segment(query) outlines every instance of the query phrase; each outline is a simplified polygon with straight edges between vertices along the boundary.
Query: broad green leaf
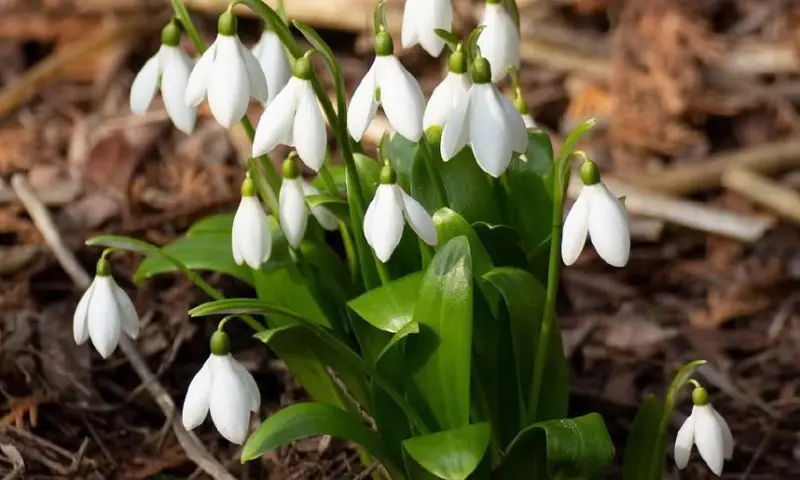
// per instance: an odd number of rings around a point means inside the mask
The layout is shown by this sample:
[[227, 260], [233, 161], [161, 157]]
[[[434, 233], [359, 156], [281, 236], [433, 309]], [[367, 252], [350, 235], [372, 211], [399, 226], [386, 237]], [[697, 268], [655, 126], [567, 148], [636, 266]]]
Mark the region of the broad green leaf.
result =
[[545, 471], [551, 478], [572, 479], [601, 478], [610, 469], [614, 455], [614, 448], [602, 418], [599, 414], [593, 413], [572, 419], [551, 420], [535, 424], [521, 431], [509, 447], [498, 475], [500, 479], [516, 480], [524, 478], [544, 478]]
[[407, 368], [411, 375], [410, 395], [428, 423], [446, 430], [466, 426], [469, 421], [472, 329], [472, 262], [468, 240], [462, 236], [453, 239], [438, 250], [425, 274], [412, 318], [420, 327], [420, 332], [406, 341]]
[[314, 436], [329, 435], [345, 439], [361, 446], [370, 454], [382, 461], [394, 478], [405, 478], [402, 473], [402, 467], [398, 466], [388, 454], [375, 431], [367, 427], [359, 416], [327, 404], [315, 403], [300, 403], [286, 407], [272, 415], [249, 437], [242, 450], [241, 458], [243, 462], [257, 458], [265, 453], [297, 440]]
[[[530, 272], [510, 267], [501, 267], [492, 270], [482, 277], [490, 283], [502, 294], [509, 314], [512, 345], [516, 362], [518, 381], [527, 414], [523, 427], [538, 421], [560, 418], [566, 416], [569, 397], [569, 385], [567, 364], [564, 356], [560, 333], [556, 322], [550, 336], [542, 382], [543, 388], [538, 394], [540, 398], [534, 402], [532, 397], [538, 393], [533, 391], [534, 366], [545, 301], [545, 288]], [[537, 404], [537, 412], [529, 411]]]
[[465, 236], [469, 244], [472, 258], [472, 262], [474, 274], [478, 277], [489, 271], [493, 266], [490, 256], [481, 243], [479, 238], [468, 222], [460, 215], [456, 212], [448, 208], [442, 208], [435, 213], [432, 217], [437, 230], [438, 242], [437, 247], [445, 246], [450, 240], [459, 236]]
[[[531, 131], [529, 135], [527, 161], [523, 161], [518, 157], [513, 158], [502, 180], [505, 190], [505, 206], [508, 222], [518, 234], [528, 256], [538, 261], [538, 265], [546, 274], [547, 256], [547, 249], [539, 246], [544, 245], [551, 232], [553, 209], [552, 175], [553, 155], [549, 138], [542, 131]], [[547, 277], [539, 277], [543, 282]], [[537, 276], [541, 273], [537, 270]]]
[[[370, 413], [368, 381], [364, 371], [358, 369], [354, 363], [350, 354], [343, 356], [341, 349], [333, 347], [312, 329], [301, 323], [297, 323], [255, 333], [254, 337], [269, 345], [275, 351], [290, 356], [294, 359], [315, 360], [333, 369], [347, 388], [350, 395], [356, 400], [358, 404], [352, 404], [344, 394], [339, 395], [341, 402], [332, 402], [328, 399], [318, 400], [336, 405], [345, 404], [353, 411], [357, 413], [360, 406]], [[327, 380], [321, 385], [327, 387]]]
[[[345, 190], [346, 186], [346, 170], [344, 164], [336, 164], [327, 166], [329, 172], [337, 188], [340, 192]], [[326, 185], [321, 175], [317, 175], [312, 181], [312, 185], [321, 191], [326, 191]]]
[[349, 215], [348, 202], [343, 199], [337, 198], [327, 194], [319, 194], [317, 195], [310, 195], [305, 197], [306, 202], [310, 208], [321, 207], [325, 207], [342, 222], [349, 223], [350, 219]]
[[362, 318], [376, 328], [387, 332], [396, 333], [401, 330], [411, 321], [415, 302], [419, 294], [422, 281], [422, 272], [417, 272], [392, 281], [387, 284], [367, 292], [349, 302], [347, 306]]
[[518, 234], [514, 229], [506, 225], [491, 225], [484, 222], [478, 222], [471, 225], [489, 255], [493, 264], [498, 267], [505, 266], [517, 267], [525, 269], [529, 267], [524, 249]]
[[637, 414], [627, 440], [623, 461], [623, 480], [660, 480], [663, 476], [663, 469], [666, 456], [665, 447], [660, 431], [660, 423], [664, 412], [662, 407], [654, 395], [650, 394], [646, 397]]
[[419, 326], [416, 322], [410, 321], [394, 334], [378, 356], [379, 361], [390, 349], [396, 345], [403, 339], [407, 336], [413, 334], [419, 333]]
[[227, 213], [216, 214], [201, 218], [193, 223], [189, 228], [186, 233], [187, 236], [192, 236], [197, 234], [214, 233], [230, 233], [233, 225], [234, 213], [229, 212]]
[[484, 455], [488, 446], [490, 437], [490, 427], [488, 423], [479, 423], [455, 429], [448, 430], [431, 434], [413, 437], [403, 442], [403, 446], [413, 459], [428, 471], [440, 478], [446, 480], [465, 480], [477, 467]]

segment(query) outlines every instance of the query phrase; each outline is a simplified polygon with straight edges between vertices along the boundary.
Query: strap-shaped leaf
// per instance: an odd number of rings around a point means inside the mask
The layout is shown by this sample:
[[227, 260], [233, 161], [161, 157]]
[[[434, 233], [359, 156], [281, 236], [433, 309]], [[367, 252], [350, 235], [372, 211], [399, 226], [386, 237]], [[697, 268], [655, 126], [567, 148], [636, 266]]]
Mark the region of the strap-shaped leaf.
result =
[[490, 438], [490, 427], [488, 423], [480, 423], [459, 428], [411, 438], [404, 441], [403, 446], [408, 453], [415, 461], [429, 472], [444, 480], [464, 480], [476, 469], [484, 455], [488, 446]]
[[545, 478], [548, 474], [550, 478], [573, 479], [601, 478], [611, 466], [614, 455], [614, 448], [602, 418], [599, 414], [592, 413], [578, 418], [553, 420], [537, 423], [521, 431], [508, 448], [503, 463], [498, 472], [498, 478], [505, 480], [516, 480], [524, 478]]
[[423, 276], [421, 272], [417, 272], [390, 282], [385, 285], [369, 291], [348, 302], [348, 307], [374, 327], [387, 332], [394, 333], [398, 332], [411, 322], [415, 304], [419, 294]]

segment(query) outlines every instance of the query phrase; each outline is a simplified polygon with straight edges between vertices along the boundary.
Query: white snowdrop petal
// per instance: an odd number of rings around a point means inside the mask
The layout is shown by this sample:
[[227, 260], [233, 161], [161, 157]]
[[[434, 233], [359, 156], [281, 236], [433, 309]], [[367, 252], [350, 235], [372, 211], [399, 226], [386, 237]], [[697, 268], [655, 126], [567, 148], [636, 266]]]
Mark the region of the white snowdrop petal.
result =
[[452, 6], [450, 0], [427, 0], [424, 5], [426, 9], [423, 13], [419, 27], [419, 42], [429, 55], [437, 58], [441, 53], [444, 47], [445, 43], [435, 32], [436, 28], [448, 31], [452, 31]]
[[398, 186], [396, 186], [396, 191], [400, 196], [404, 206], [405, 217], [411, 227], [418, 236], [427, 244], [433, 246], [437, 245], [437, 232], [431, 216], [418, 201], [406, 193]]
[[677, 433], [674, 448], [674, 458], [676, 465], [680, 470], [686, 467], [688, 463], [694, 442], [695, 424], [697, 418], [693, 413], [685, 421]]
[[160, 51], [146, 61], [142, 68], [137, 74], [132, 84], [130, 94], [130, 108], [131, 112], [137, 115], [141, 115], [146, 112], [154, 96], [158, 86], [160, 73]]
[[388, 121], [397, 133], [410, 140], [415, 142], [419, 140], [422, 134], [422, 122], [424, 98], [418, 83], [406, 70], [394, 55], [376, 57], [375, 62], [377, 69], [376, 73], [378, 85], [381, 91], [381, 105]]
[[492, 84], [481, 84], [473, 86], [469, 114], [469, 133], [470, 143], [478, 165], [488, 174], [496, 178], [503, 174], [510, 163], [512, 154], [512, 146], [509, 141], [510, 135], [508, 120], [499, 99], [500, 95]]
[[116, 283], [112, 278], [111, 282], [114, 288], [112, 288], [121, 316], [121, 325], [122, 331], [126, 333], [130, 338], [135, 339], [137, 338], [140, 330], [140, 324], [138, 315], [130, 298], [124, 290], [116, 284]]
[[279, 38], [273, 31], [265, 30], [256, 46], [253, 49], [253, 54], [258, 61], [266, 78], [269, 96], [268, 102], [272, 102], [277, 95], [285, 87], [292, 77], [291, 66], [286, 51]]
[[451, 115], [448, 118], [443, 129], [440, 147], [440, 153], [444, 162], [451, 159], [455, 156], [466, 146], [469, 141], [469, 112], [474, 90], [471, 89], [469, 93], [461, 99]]
[[209, 399], [209, 410], [214, 424], [221, 435], [229, 441], [240, 446], [246, 439], [249, 427], [251, 399], [246, 386], [240, 379], [233, 367], [229, 357], [212, 355], [213, 369], [213, 376]]
[[523, 153], [527, 152], [528, 140], [528, 133], [527, 128], [523, 119], [516, 108], [507, 97], [501, 94], [497, 96], [505, 113], [509, 127], [509, 133], [511, 141], [511, 147], [514, 152]]
[[300, 80], [296, 78], [292, 78], [285, 88], [267, 106], [261, 116], [256, 129], [253, 143], [252, 156], [256, 157], [269, 153], [279, 144], [283, 142], [293, 143], [291, 137], [295, 113], [297, 105], [297, 93]]
[[584, 186], [566, 217], [563, 227], [561, 249], [561, 253], [564, 264], [568, 266], [574, 264], [579, 257], [585, 244], [589, 226], [589, 203], [591, 194], [587, 194]]
[[197, 107], [206, 97], [217, 48], [216, 40], [202, 55], [192, 70], [188, 80], [184, 97], [185, 102], [188, 106]]
[[417, 23], [421, 15], [422, 2], [428, 1], [426, 0], [406, 0], [403, 16], [401, 35], [401, 43], [403, 48], [410, 48], [419, 42]]
[[81, 345], [89, 338], [88, 325], [88, 308], [91, 301], [92, 295], [97, 277], [95, 277], [90, 285], [82, 296], [76, 308], [73, 318], [73, 333], [76, 344]]
[[695, 443], [701, 456], [708, 466], [717, 476], [721, 476], [724, 463], [723, 440], [722, 429], [711, 411], [709, 405], [695, 407], [695, 414], [697, 418], [695, 426]]
[[440, 84], [433, 91], [424, 111], [423, 118], [423, 129], [425, 130], [434, 125], [443, 126], [459, 104], [462, 99], [468, 94], [469, 86], [469, 81], [466, 74], [455, 74], [450, 72]]
[[271, 246], [271, 240], [266, 222], [266, 216], [261, 205], [255, 196], [242, 197], [234, 219], [232, 230], [235, 241], [233, 245], [234, 249], [234, 258], [239, 257], [243, 263], [254, 269], [259, 269], [261, 265], [269, 255], [269, 250]]
[[372, 245], [372, 241], [371, 239], [372, 233], [376, 228], [374, 224], [376, 217], [375, 210], [376, 212], [376, 201], [378, 197], [377, 192], [368, 206], [364, 216], [363, 227], [364, 235], [366, 240], [369, 245]]
[[375, 116], [378, 106], [375, 100], [377, 62], [375, 61], [357, 87], [352, 97], [347, 113], [347, 124], [350, 137], [359, 142]]
[[121, 331], [121, 313], [117, 305], [117, 301], [113, 291], [112, 280], [110, 276], [97, 276], [93, 293], [88, 306], [88, 323], [89, 336], [95, 348], [103, 358], [108, 358], [116, 348]]
[[371, 233], [368, 240], [376, 255], [381, 262], [387, 262], [398, 245], [402, 237], [404, 224], [403, 209], [395, 193], [393, 185], [382, 184], [378, 186], [374, 200], [375, 204], [371, 224]]
[[215, 42], [217, 51], [208, 83], [208, 102], [210, 110], [214, 117], [223, 127], [230, 128], [245, 116], [249, 100], [250, 79], [244, 61], [240, 55], [238, 39], [236, 37], [220, 35]]
[[257, 412], [261, 403], [261, 397], [260, 392], [254, 378], [250, 372], [242, 365], [231, 356], [229, 354], [234, 371], [244, 386], [248, 394], [250, 402], [250, 411]]
[[249, 95], [264, 104], [266, 104], [269, 98], [268, 85], [264, 72], [259, 62], [250, 50], [245, 47], [241, 42], [238, 37], [234, 37], [237, 43], [240, 56], [244, 62], [249, 82]]
[[188, 387], [183, 406], [182, 413], [182, 421], [183, 425], [187, 430], [191, 430], [202, 424], [208, 414], [210, 393], [212, 386], [212, 379], [213, 375], [211, 367], [211, 358], [209, 357], [198, 372], [193, 378]]
[[723, 450], [724, 458], [730, 460], [733, 454], [734, 444], [732, 433], [727, 422], [711, 405], [710, 407], [712, 413], [719, 424], [723, 435]]
[[294, 142], [297, 153], [305, 165], [316, 172], [321, 168], [324, 161], [327, 143], [326, 124], [310, 82], [305, 81], [298, 87], [297, 98], [297, 109], [294, 120]]
[[279, 196], [279, 212], [280, 224], [289, 245], [293, 248], [298, 248], [305, 233], [309, 213], [305, 203], [305, 197], [303, 193], [300, 178], [294, 179], [284, 179], [281, 185]]
[[590, 205], [590, 213], [588, 221], [590, 239], [599, 256], [610, 265], [621, 268], [627, 264], [630, 252], [630, 237], [627, 219], [625, 212], [619, 201], [601, 182], [584, 188], [593, 190]]
[[188, 135], [192, 133], [196, 121], [197, 109], [186, 104], [184, 97], [192, 67], [192, 61], [177, 47], [162, 47], [163, 63], [163, 72], [161, 80], [161, 91], [166, 111], [176, 128]]
[[516, 26], [510, 16], [501, 4], [487, 4], [482, 23], [485, 27], [478, 40], [481, 55], [489, 61], [492, 74], [492, 82], [499, 82], [507, 73], [507, 68], [511, 66], [518, 67], [520, 63], [519, 44], [519, 36]]

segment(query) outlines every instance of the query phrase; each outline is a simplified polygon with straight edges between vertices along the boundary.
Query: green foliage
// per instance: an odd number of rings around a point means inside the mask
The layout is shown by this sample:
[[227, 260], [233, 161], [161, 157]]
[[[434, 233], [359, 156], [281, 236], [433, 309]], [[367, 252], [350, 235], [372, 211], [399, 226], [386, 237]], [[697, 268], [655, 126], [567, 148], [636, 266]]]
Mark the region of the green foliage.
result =
[[404, 448], [415, 461], [429, 472], [444, 480], [465, 480], [477, 467], [483, 457], [489, 443], [490, 435], [490, 427], [488, 423], [480, 423], [459, 428], [426, 435], [416, 436], [403, 442]]

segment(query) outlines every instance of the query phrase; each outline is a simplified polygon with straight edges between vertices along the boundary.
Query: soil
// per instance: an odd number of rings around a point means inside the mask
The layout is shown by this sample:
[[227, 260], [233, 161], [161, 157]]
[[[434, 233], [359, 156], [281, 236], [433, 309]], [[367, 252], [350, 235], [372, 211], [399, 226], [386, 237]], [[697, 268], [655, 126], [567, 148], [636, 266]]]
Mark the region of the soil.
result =
[[[64, 241], [90, 272], [100, 252], [82, 243], [100, 232], [136, 236], [160, 245], [179, 237], [195, 219], [235, 208], [243, 170], [237, 152], [249, 150], [239, 132], [225, 133], [202, 108], [197, 130], [190, 138], [172, 128], [158, 99], [144, 118], [129, 115], [128, 93], [134, 74], [158, 46], [158, 31], [170, 14], [163, 2], [36, 0], [0, 1], [0, 396], [0, 472], [7, 478], [20, 478], [17, 461], [24, 463], [24, 478], [207, 478], [187, 456], [158, 407], [127, 359], [119, 352], [105, 362], [88, 346], [74, 346], [70, 320], [81, 293], [49, 250], [40, 231], [5, 180], [23, 172], [53, 216]], [[635, 237], [629, 266], [612, 270], [588, 250], [576, 266], [565, 269], [559, 310], [572, 377], [571, 416], [596, 410], [604, 416], [620, 458], [636, 409], [648, 392], [661, 396], [673, 374], [688, 360], [707, 359], [697, 376], [709, 387], [713, 404], [728, 421], [737, 443], [733, 460], [726, 463], [724, 479], [800, 479], [800, 317], [795, 313], [800, 299], [800, 239], [797, 216], [777, 214], [747, 193], [722, 186], [719, 173], [705, 188], [678, 188], [686, 200], [745, 218], [774, 218], [774, 227], [748, 242], [686, 227], [683, 219], [655, 218]], [[787, 0], [684, 0], [669, 2], [642, 0], [520, 0], [523, 38], [530, 46], [521, 74], [528, 103], [536, 120], [556, 137], [587, 116], [597, 116], [601, 123], [585, 148], [610, 173], [658, 192], [674, 170], [706, 165], [715, 154], [743, 151], [798, 137], [798, 4]], [[213, 321], [188, 319], [186, 310], [208, 298], [183, 277], [168, 274], [135, 286], [130, 281], [140, 259], [128, 253], [114, 257], [115, 276], [133, 299], [143, 323], [138, 349], [176, 405], [181, 405], [187, 385], [205, 359]], [[316, 438], [291, 445], [241, 466], [237, 450], [206, 424], [196, 430], [206, 449], [238, 478], [303, 479], [353, 479], [369, 477], [353, 449], [337, 439]], [[235, 355], [255, 376], [262, 392], [262, 417], [306, 396], [277, 357], [234, 325]], [[351, 90], [371, 61], [369, 32], [357, 32], [344, 16], [370, 15], [371, 2], [341, 0], [340, 18], [316, 18], [340, 58]], [[441, 66], [416, 49], [400, 56], [428, 94], [441, 78]], [[771, 182], [795, 194], [800, 184], [797, 158], [770, 170]], [[251, 295], [246, 286], [221, 275], [204, 277], [230, 295]], [[473, 4], [457, 1], [457, 27], [464, 33], [475, 24]], [[669, 471], [670, 478], [713, 478], [698, 457], [683, 472]], [[208, 11], [192, 13], [206, 39], [213, 39], [214, 6]], [[249, 18], [240, 25], [244, 43], [254, 43], [261, 25]], [[689, 412], [691, 403], [683, 396], [673, 420], [674, 433]], [[256, 121], [261, 108], [251, 104], [251, 117]], [[402, 2], [390, 2], [394, 13]]]

